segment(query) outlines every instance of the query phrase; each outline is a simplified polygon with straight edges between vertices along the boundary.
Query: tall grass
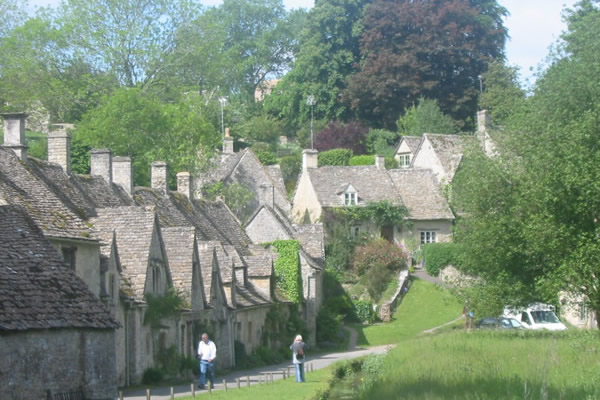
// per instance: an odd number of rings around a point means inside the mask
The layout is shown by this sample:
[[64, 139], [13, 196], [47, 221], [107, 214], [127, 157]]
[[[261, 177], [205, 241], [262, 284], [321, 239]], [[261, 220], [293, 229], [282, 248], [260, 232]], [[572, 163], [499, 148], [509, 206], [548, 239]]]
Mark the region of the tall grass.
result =
[[364, 393], [359, 394], [361, 399], [421, 399], [425, 400], [456, 399], [600, 399], [600, 337], [597, 332], [573, 331], [562, 333], [534, 332], [454, 332], [431, 336], [424, 336], [406, 341], [391, 351], [385, 361], [380, 378]]

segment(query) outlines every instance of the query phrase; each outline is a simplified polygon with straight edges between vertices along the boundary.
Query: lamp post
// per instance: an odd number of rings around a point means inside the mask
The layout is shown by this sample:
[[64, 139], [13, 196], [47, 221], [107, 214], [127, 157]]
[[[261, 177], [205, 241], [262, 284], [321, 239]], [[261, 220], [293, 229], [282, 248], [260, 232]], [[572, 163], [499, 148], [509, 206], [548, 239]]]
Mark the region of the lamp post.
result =
[[219, 101], [221, 105], [221, 123], [222, 137], [224, 137], [224, 106], [227, 100], [226, 98], [220, 96]]
[[483, 92], [482, 87], [482, 82], [483, 78], [482, 75], [478, 75], [478, 77], [480, 88], [480, 93], [482, 93]]
[[306, 104], [310, 106], [311, 112], [311, 122], [310, 126], [311, 134], [311, 149], [314, 149], [314, 143], [313, 124], [313, 107], [316, 103], [316, 98], [312, 95], [308, 95], [307, 97]]

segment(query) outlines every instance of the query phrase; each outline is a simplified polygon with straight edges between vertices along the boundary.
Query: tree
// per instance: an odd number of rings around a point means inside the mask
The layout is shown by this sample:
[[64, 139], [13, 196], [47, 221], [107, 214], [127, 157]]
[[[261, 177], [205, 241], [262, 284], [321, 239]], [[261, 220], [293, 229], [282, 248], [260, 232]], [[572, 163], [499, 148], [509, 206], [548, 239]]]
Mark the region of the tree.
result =
[[347, 124], [339, 122], [332, 122], [317, 134], [315, 142], [315, 148], [320, 151], [329, 150], [339, 148], [351, 149], [356, 155], [364, 154], [366, 149], [365, 144], [368, 128], [359, 122], [357, 121], [353, 121]]
[[[85, 144], [92, 147], [106, 147], [111, 149], [114, 154], [132, 157], [135, 185], [148, 185], [151, 162], [159, 160], [169, 162], [172, 182], [176, 172], [183, 171], [193, 172], [199, 169], [214, 150], [219, 140], [218, 129], [204, 119], [201, 112], [193, 102], [184, 102], [174, 105], [166, 105], [136, 88], [123, 88], [116, 91], [113, 95], [105, 97], [100, 106], [85, 115], [77, 127], [76, 136]], [[199, 158], [201, 153], [205, 158]]]
[[169, 68], [168, 56], [173, 50], [176, 29], [189, 23], [199, 10], [186, 0], [169, 1], [165, 0], [146, 1], [142, 0], [103, 0], [91, 2], [84, 0], [67, 0], [61, 7], [61, 18], [68, 24], [72, 33], [71, 39], [75, 46], [97, 70], [113, 72], [123, 85], [131, 87], [138, 85], [151, 86], [164, 69]]
[[490, 160], [475, 150], [465, 155], [463, 164], [453, 182], [454, 205], [466, 212], [458, 222], [455, 239], [462, 245], [464, 270], [475, 273], [488, 282], [503, 282], [508, 301], [524, 303], [528, 300], [541, 300], [557, 303], [560, 289], [584, 294], [597, 314], [599, 310], [596, 294], [592, 289], [597, 283], [594, 267], [596, 253], [598, 211], [600, 207], [600, 141], [600, 88], [588, 78], [600, 73], [599, 50], [600, 46], [600, 8], [597, 1], [584, 0], [565, 13], [568, 29], [562, 38], [563, 52], [554, 55], [551, 65], [537, 81], [533, 96], [527, 99], [525, 107], [512, 113], [502, 135], [498, 135], [497, 155]]
[[479, 99], [479, 108], [485, 110], [489, 110], [493, 123], [499, 125], [504, 125], [509, 117], [514, 113], [525, 106], [525, 92], [521, 87], [519, 81], [519, 73], [517, 67], [510, 67], [499, 61], [495, 61], [488, 64], [488, 70], [482, 74], [482, 81], [484, 85], [484, 90]]
[[310, 95], [315, 96], [314, 115], [317, 119], [349, 121], [353, 114], [346, 104], [340, 102], [341, 93], [346, 87], [346, 78], [354, 72], [360, 59], [359, 38], [362, 30], [361, 21], [364, 9], [372, 0], [329, 0], [315, 2], [315, 7], [309, 12], [305, 28], [302, 33], [300, 41], [300, 48], [291, 71], [285, 76], [265, 102], [267, 111], [288, 122], [291, 129], [297, 129], [300, 124], [310, 119], [310, 106], [306, 104], [306, 97]]
[[0, 20], [0, 39], [15, 28], [24, 22], [24, 16], [26, 15], [25, 8], [25, 2], [21, 0], [0, 0], [0, 15], [4, 16]]
[[449, 134], [456, 133], [458, 129], [457, 122], [441, 111], [436, 100], [432, 100], [420, 98], [417, 106], [414, 105], [405, 110], [404, 115], [399, 118], [396, 123], [399, 133], [404, 136], [408, 135], [413, 136], [420, 136], [424, 133], [440, 133]]
[[501, 21], [507, 11], [494, 0], [425, 0], [417, 1], [401, 0], [375, 0], [367, 9], [360, 44], [362, 58], [359, 71], [352, 75], [344, 96], [358, 116], [376, 127], [392, 129], [401, 109], [407, 108], [421, 96], [439, 101], [442, 110], [458, 120], [465, 121], [475, 114], [479, 87], [477, 76], [486, 71], [489, 60], [503, 58], [504, 45], [507, 33]]

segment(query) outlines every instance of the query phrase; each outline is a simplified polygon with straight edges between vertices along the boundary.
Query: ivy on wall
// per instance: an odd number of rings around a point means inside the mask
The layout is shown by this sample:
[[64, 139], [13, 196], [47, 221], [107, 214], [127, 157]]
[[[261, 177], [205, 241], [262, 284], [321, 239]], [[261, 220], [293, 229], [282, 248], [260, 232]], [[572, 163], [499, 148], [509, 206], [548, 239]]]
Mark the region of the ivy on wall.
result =
[[370, 220], [376, 223], [380, 226], [389, 225], [393, 225], [400, 226], [405, 224], [405, 219], [408, 215], [408, 210], [403, 205], [394, 205], [387, 201], [382, 201], [378, 202], [372, 202], [363, 207], [359, 206], [355, 206], [339, 208], [338, 211], [352, 221], [363, 221]]
[[301, 303], [302, 297], [302, 282], [300, 270], [299, 250], [300, 246], [297, 240], [277, 240], [269, 244], [277, 250], [279, 256], [274, 265], [275, 278], [276, 282], [283, 292], [288, 296], [290, 300], [297, 304]]
[[183, 298], [178, 294], [174, 288], [169, 288], [167, 295], [163, 296], [155, 296], [149, 293], [145, 295], [145, 299], [148, 306], [144, 315], [144, 324], [153, 327], [160, 325], [160, 319], [176, 316], [184, 304]]

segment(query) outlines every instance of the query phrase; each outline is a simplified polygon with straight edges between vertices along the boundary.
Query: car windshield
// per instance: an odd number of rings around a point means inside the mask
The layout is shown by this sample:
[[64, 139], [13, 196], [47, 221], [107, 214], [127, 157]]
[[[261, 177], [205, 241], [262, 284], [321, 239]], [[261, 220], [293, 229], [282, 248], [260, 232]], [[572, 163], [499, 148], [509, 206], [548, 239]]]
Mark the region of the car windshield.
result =
[[509, 323], [515, 328], [519, 328], [522, 327], [521, 323], [515, 319], [514, 318], [510, 318], [509, 320], [508, 318]]
[[553, 311], [531, 311], [531, 314], [535, 322], [539, 324], [550, 323], [558, 323], [559, 321]]

